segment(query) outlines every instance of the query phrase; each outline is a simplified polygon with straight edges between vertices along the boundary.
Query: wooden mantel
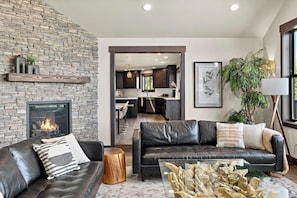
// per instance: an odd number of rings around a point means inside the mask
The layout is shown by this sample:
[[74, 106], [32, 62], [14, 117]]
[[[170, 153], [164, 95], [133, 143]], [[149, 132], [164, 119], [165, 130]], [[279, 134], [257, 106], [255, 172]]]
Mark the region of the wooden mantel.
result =
[[88, 76], [75, 76], [55, 75], [46, 75], [34, 74], [14, 73], [7, 73], [5, 78], [6, 78], [7, 81], [14, 82], [27, 82], [54, 83], [67, 83], [82, 84], [89, 83], [90, 81], [90, 77]]

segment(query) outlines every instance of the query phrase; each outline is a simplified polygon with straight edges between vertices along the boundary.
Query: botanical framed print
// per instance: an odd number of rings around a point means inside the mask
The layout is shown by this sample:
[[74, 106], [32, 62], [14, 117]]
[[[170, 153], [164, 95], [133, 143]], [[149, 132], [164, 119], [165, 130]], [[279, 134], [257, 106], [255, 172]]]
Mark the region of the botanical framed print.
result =
[[222, 80], [221, 76], [219, 72], [222, 67], [222, 62], [194, 62], [194, 95], [195, 93], [194, 100], [194, 107], [197, 108], [205, 107], [210, 108], [218, 108], [222, 107]]

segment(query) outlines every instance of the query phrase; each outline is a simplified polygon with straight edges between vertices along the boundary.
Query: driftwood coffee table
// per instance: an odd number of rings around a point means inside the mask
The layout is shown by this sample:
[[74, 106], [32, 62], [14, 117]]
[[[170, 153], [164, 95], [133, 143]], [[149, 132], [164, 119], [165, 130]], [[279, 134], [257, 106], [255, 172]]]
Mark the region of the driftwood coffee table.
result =
[[[272, 183], [270, 177], [264, 173], [257, 169], [251, 166], [248, 162], [243, 159], [208, 159], [204, 160], [190, 159], [159, 159], [159, 163], [162, 179], [165, 191], [166, 197], [170, 198], [181, 197], [180, 194], [181, 191], [177, 193], [174, 192], [172, 185], [168, 178], [170, 173], [170, 179], [172, 179], [172, 169], [168, 168], [168, 163], [174, 165], [173, 168], [180, 167], [183, 169], [188, 169], [191, 165], [200, 164], [212, 164], [219, 163], [220, 167], [236, 162], [236, 170], [247, 169], [248, 173], [245, 175], [248, 180], [253, 177], [258, 177], [261, 181], [259, 189], [264, 190], [265, 194], [264, 198], [289, 198], [288, 190], [280, 184], [276, 183]], [[189, 177], [188, 179], [182, 178], [181, 180], [185, 180], [189, 181]], [[199, 175], [194, 175], [193, 178], [201, 176]], [[183, 172], [180, 169], [179, 172]], [[206, 178], [204, 177], [201, 181]], [[212, 186], [217, 186], [216, 184]], [[214, 195], [210, 197], [215, 197]], [[175, 171], [177, 170], [179, 169], [175, 169]]]

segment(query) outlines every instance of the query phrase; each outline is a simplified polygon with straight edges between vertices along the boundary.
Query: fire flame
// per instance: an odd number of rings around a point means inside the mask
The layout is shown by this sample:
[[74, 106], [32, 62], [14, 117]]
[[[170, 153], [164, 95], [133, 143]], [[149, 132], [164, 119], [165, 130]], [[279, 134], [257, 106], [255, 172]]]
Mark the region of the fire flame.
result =
[[43, 130], [51, 131], [56, 130], [58, 129], [58, 125], [56, 123], [52, 123], [51, 120], [52, 119], [46, 118], [45, 121], [42, 121], [40, 129]]

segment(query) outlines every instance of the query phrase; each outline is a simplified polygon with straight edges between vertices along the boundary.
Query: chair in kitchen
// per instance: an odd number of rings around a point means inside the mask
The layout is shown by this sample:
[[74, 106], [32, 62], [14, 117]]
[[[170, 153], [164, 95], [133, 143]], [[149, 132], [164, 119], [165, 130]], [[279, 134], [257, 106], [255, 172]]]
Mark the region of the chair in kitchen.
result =
[[119, 114], [119, 119], [125, 119], [125, 123], [126, 121], [127, 113], [129, 101], [128, 101], [125, 103], [124, 104], [121, 108]]

